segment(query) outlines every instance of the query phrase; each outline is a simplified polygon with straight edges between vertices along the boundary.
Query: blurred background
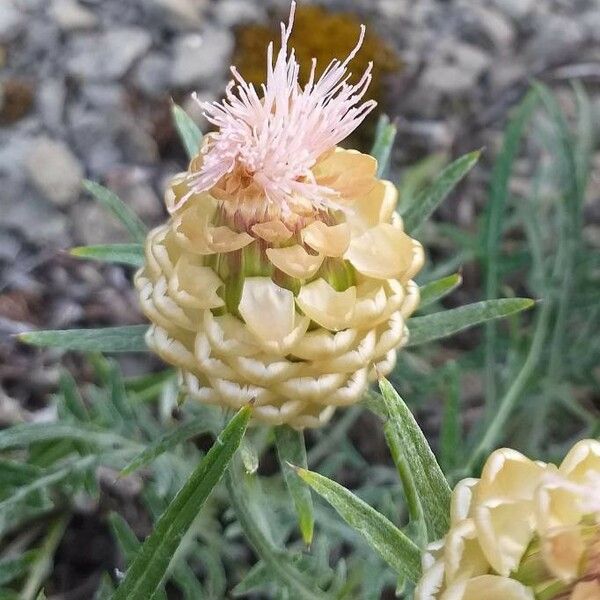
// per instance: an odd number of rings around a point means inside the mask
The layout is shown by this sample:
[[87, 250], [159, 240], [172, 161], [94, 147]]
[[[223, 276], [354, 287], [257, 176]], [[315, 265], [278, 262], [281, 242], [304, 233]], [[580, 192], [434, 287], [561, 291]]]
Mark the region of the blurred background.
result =
[[[300, 1], [292, 41], [306, 70], [315, 55], [323, 68], [333, 56], [345, 56], [355, 44], [360, 22], [368, 25], [367, 39], [355, 63], [358, 74], [370, 59], [376, 62], [371, 94], [379, 103], [377, 112], [350, 143], [369, 151], [378, 114], [387, 113], [399, 128], [388, 174], [407, 196], [431, 179], [447, 161], [469, 151], [485, 148], [479, 164], [419, 233], [430, 258], [422, 283], [461, 270], [464, 283], [443, 305], [451, 307], [486, 298], [486, 240], [481, 238], [487, 207], [502, 183], [508, 184], [509, 209], [498, 239], [497, 295], [527, 295], [538, 298], [558, 294], [547, 343], [561, 372], [540, 375], [529, 393], [527, 418], [512, 426], [511, 436], [525, 444], [534, 415], [543, 410], [545, 419], [534, 431], [535, 444], [552, 454], [570, 436], [599, 430], [600, 398], [600, 150], [590, 131], [600, 117], [600, 5], [597, 0], [368, 0], [312, 2]], [[190, 94], [195, 90], [203, 100], [219, 100], [229, 78], [228, 66], [235, 63], [246, 78], [260, 84], [265, 70], [265, 47], [289, 12], [288, 0], [0, 0], [0, 426], [53, 417], [55, 409], [48, 396], [56, 391], [63, 364], [82, 382], [92, 377], [89, 365], [76, 355], [34, 350], [17, 343], [12, 334], [37, 328], [65, 328], [142, 323], [128, 268], [79, 261], [65, 252], [70, 246], [125, 241], [127, 232], [81, 189], [83, 178], [95, 180], [115, 191], [150, 226], [166, 217], [161, 194], [169, 177], [186, 166], [186, 157], [171, 120], [171, 98], [184, 107], [205, 132], [208, 128]], [[414, 406], [433, 441], [442, 425], [442, 406], [462, 407], [460, 425], [469, 428], [484, 416], [485, 370], [480, 331], [470, 331], [434, 348], [402, 359], [393, 378], [401, 394]], [[372, 417], [355, 413], [336, 431], [357, 446], [363, 462], [347, 452], [346, 461], [321, 470], [339, 474], [347, 485], [366, 484], [368, 463], [391, 464], [382, 436], [363, 435], [380, 427]], [[545, 84], [551, 97], [531, 117], [531, 125], [503, 178], [494, 174], [509, 116], [523, 99], [534, 79]], [[500, 390], [526, 358], [533, 333], [514, 322], [503, 329], [498, 348], [509, 355], [498, 369]], [[99, 519], [80, 520], [70, 534], [97, 539], [97, 564], [113, 566], [111, 548]], [[579, 248], [561, 251], [561, 204], [568, 204], [574, 193], [579, 196], [577, 214], [566, 235], [577, 240]], [[65, 545], [61, 553], [64, 581], [54, 581], [56, 589], [70, 588], [72, 571], [101, 572], [91, 557], [83, 568]], [[558, 153], [567, 128], [583, 163], [583, 173], [563, 168], [565, 155]], [[158, 365], [147, 357], [127, 356], [119, 359], [125, 375], [139, 375]], [[557, 388], [570, 418], [558, 425], [549, 406], [535, 403]], [[462, 460], [445, 447], [448, 470]], [[555, 269], [550, 265], [556, 254], [563, 257]]]

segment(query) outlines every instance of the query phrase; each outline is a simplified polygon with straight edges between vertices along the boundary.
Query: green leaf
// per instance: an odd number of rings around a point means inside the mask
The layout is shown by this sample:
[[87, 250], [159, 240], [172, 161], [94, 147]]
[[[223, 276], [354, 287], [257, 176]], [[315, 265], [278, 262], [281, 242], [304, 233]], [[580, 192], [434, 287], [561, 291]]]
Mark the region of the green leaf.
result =
[[[38, 467], [26, 463], [0, 458], [0, 491], [6, 487], [18, 486], [31, 481], [40, 475], [41, 471]], [[7, 430], [0, 431], [0, 435], [4, 434]]]
[[111, 577], [107, 573], [103, 573], [99, 584], [94, 596], [93, 600], [108, 600], [113, 592], [114, 594], [114, 586]]
[[277, 523], [273, 521], [271, 509], [268, 505], [267, 497], [261, 492], [261, 480], [255, 475], [245, 472], [241, 460], [236, 457], [232, 462], [225, 478], [231, 505], [247, 540], [261, 560], [267, 564], [272, 579], [276, 582], [279, 589], [290, 593], [290, 597], [296, 600], [319, 600], [332, 599], [329, 595], [321, 591], [311, 575], [299, 570], [294, 563], [290, 554], [286, 553], [274, 540], [280, 537], [279, 532], [274, 531]]
[[240, 597], [259, 590], [260, 588], [264, 588], [271, 584], [273, 580], [267, 564], [263, 562], [258, 562], [248, 571], [244, 577], [235, 587], [232, 591], [232, 595], [235, 597]]
[[[527, 94], [525, 98], [519, 105], [509, 122], [504, 138], [502, 148], [493, 168], [488, 201], [485, 206], [482, 231], [482, 248], [481, 259], [485, 274], [485, 290], [486, 298], [494, 298], [499, 293], [500, 281], [500, 244], [509, 191], [509, 184], [513, 166], [519, 150], [522, 137], [538, 100], [537, 92], [533, 91]], [[496, 327], [494, 323], [487, 323], [485, 333], [485, 366], [486, 388], [485, 397], [487, 410], [492, 411], [496, 401]]]
[[413, 582], [417, 582], [420, 575], [420, 549], [390, 521], [384, 516], [339, 484], [321, 475], [298, 467], [297, 474], [326, 500], [330, 503], [345, 521], [360, 533], [374, 550], [399, 574], [406, 577]]
[[38, 557], [38, 550], [31, 550], [13, 558], [7, 558], [0, 560], [0, 585], [4, 585], [20, 577], [26, 573]]
[[[118, 543], [128, 566], [134, 559], [142, 545], [133, 531], [123, 517], [117, 513], [112, 512], [109, 516], [111, 530]], [[184, 598], [193, 598], [194, 600], [206, 597], [199, 583], [184, 561], [179, 561], [174, 566], [172, 575], [172, 579], [178, 583], [180, 588], [187, 590], [193, 589], [196, 595], [184, 594]], [[164, 589], [160, 588], [155, 591], [150, 600], [166, 600], [166, 595]]]
[[118, 244], [98, 245], [74, 247], [69, 251], [72, 256], [83, 259], [91, 259], [105, 262], [122, 264], [137, 267], [141, 267], [144, 263], [144, 248], [142, 244], [136, 243]]
[[455, 273], [453, 274], [436, 280], [420, 287], [420, 301], [419, 308], [422, 308], [431, 304], [439, 300], [449, 294], [455, 289], [462, 284], [462, 277], [460, 273]]
[[52, 571], [56, 551], [64, 535], [69, 519], [68, 515], [61, 515], [54, 519], [50, 526], [40, 547], [37, 555], [31, 568], [20, 595], [21, 600], [44, 600], [46, 597], [43, 588], [44, 583]]
[[535, 300], [524, 298], [511, 298], [505, 299], [488, 300], [451, 309], [420, 317], [416, 317], [409, 319], [407, 324], [410, 334], [408, 346], [416, 346], [452, 335], [467, 328], [495, 319], [502, 318], [530, 308], [535, 305]]
[[20, 334], [16, 337], [21, 341], [31, 345], [43, 347], [58, 347], [68, 350], [73, 350], [87, 352], [148, 352], [144, 337], [148, 329], [148, 325], [132, 325], [130, 326], [107, 327], [95, 329], [81, 329], [34, 331]]
[[108, 189], [95, 182], [88, 180], [84, 180], [83, 187], [101, 203], [103, 207], [113, 214], [123, 225], [126, 228], [133, 240], [139, 243], [144, 243], [148, 231], [145, 225], [130, 208], [118, 196]]
[[100, 462], [100, 457], [96, 456], [87, 456], [76, 460], [67, 462], [63, 464], [58, 468], [44, 471], [42, 475], [34, 480], [20, 487], [16, 488], [10, 496], [0, 501], [0, 516], [13, 506], [24, 501], [32, 494], [55, 485], [86, 471], [96, 466]]
[[[80, 424], [74, 425], [62, 422], [52, 423], [22, 423], [0, 431], [0, 451], [15, 448], [21, 448], [44, 442], [59, 440], [80, 441], [106, 448], [118, 445], [136, 448], [140, 446], [133, 441], [108, 431], [99, 429], [88, 425]], [[22, 464], [22, 476], [26, 481], [37, 473], [38, 469], [30, 465]], [[14, 464], [9, 461], [1, 461], [0, 466], [0, 473], [5, 473], [2, 469]]]
[[89, 420], [89, 414], [83, 400], [80, 395], [75, 381], [68, 371], [61, 372], [59, 383], [59, 388], [64, 400], [64, 406], [72, 418], [76, 421], [84, 422]]
[[203, 137], [201, 130], [187, 113], [176, 103], [172, 103], [172, 114], [173, 120], [181, 140], [186, 150], [187, 154], [190, 159], [197, 155], [200, 149]]
[[129, 568], [123, 581], [113, 596], [113, 600], [146, 600], [160, 587], [164, 580], [171, 560], [178, 548], [184, 535], [192, 524], [209, 494], [222, 477], [242, 439], [249, 421], [252, 411], [250, 406], [245, 406], [234, 416], [158, 521], [153, 531], [146, 540]]
[[457, 363], [452, 362], [447, 365], [447, 374], [443, 380], [443, 388], [444, 404], [440, 431], [439, 446], [440, 461], [446, 473], [455, 468], [459, 463], [463, 449], [462, 438], [460, 410], [460, 382], [459, 384], [460, 371]]
[[145, 449], [136, 456], [120, 471], [120, 476], [126, 476], [152, 461], [165, 452], [186, 441], [200, 434], [210, 432], [211, 428], [207, 422], [205, 417], [201, 416], [183, 424], [178, 424], [175, 430], [165, 434], [153, 443], [152, 445]]
[[111, 531], [118, 544], [127, 565], [131, 563], [137, 554], [141, 545], [135, 534], [121, 515], [115, 512], [111, 512], [108, 518]]
[[296, 475], [291, 465], [295, 465], [305, 468], [307, 467], [307, 457], [303, 432], [287, 426], [280, 426], [275, 428], [275, 437], [278, 456], [285, 482], [294, 504], [298, 516], [299, 526], [305, 544], [309, 546], [312, 541], [314, 529], [314, 523], [313, 504], [310, 489]]
[[415, 481], [415, 478], [411, 470], [410, 464], [404, 453], [404, 445], [399, 437], [394, 423], [387, 419], [384, 428], [385, 438], [397, 471], [401, 481], [409, 516], [409, 524], [404, 530], [420, 547], [424, 547], [428, 540], [427, 529], [423, 508]]
[[423, 512], [428, 534], [428, 541], [433, 541], [441, 538], [447, 531], [449, 525], [450, 501], [451, 491], [447, 482], [426, 439], [409, 409], [391, 385], [386, 379], [381, 379], [379, 383], [382, 396], [385, 403], [388, 415], [388, 420], [386, 424], [386, 433], [393, 437], [394, 443], [408, 465]]
[[374, 143], [370, 153], [378, 162], [377, 176], [382, 177], [385, 173], [389, 165], [390, 158], [397, 131], [397, 127], [394, 123], [390, 123], [390, 118], [384, 114], [379, 117], [376, 130]]
[[476, 164], [480, 156], [481, 151], [474, 151], [459, 158], [443, 170], [440, 174], [423, 192], [419, 193], [403, 215], [404, 225], [407, 232], [412, 233], [422, 225], [462, 179]]

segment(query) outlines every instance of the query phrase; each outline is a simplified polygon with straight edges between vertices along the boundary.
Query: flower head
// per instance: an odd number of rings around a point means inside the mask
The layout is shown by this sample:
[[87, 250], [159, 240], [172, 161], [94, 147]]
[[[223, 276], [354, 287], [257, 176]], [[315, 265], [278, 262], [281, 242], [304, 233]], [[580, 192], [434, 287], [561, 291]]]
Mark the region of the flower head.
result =
[[546, 600], [600, 600], [600, 441], [584, 440], [575, 445], [559, 467], [532, 461], [514, 450], [504, 449], [494, 452], [487, 460], [480, 479], [470, 479], [460, 482], [453, 491], [451, 527], [445, 538], [431, 546], [423, 561], [424, 574], [416, 592], [416, 600], [533, 600], [540, 597]]
[[348, 83], [348, 64], [362, 41], [345, 61], [333, 61], [316, 81], [314, 64], [307, 86], [300, 88], [293, 50], [287, 48], [294, 11], [293, 4], [289, 26], [282, 26], [282, 48], [274, 62], [270, 45], [267, 81], [260, 94], [233, 70], [237, 83], [230, 85], [225, 102], [205, 106], [206, 114], [219, 129], [208, 135], [199, 154], [193, 158], [187, 171], [174, 178], [164, 197], [172, 217], [148, 235], [145, 264], [135, 277], [142, 308], [152, 323], [146, 341], [159, 355], [179, 369], [183, 390], [198, 401], [236, 408], [253, 399], [255, 418], [273, 424], [288, 423], [298, 428], [321, 426], [338, 407], [358, 402], [375, 371], [386, 375], [394, 365], [397, 348], [407, 342], [405, 320], [419, 304], [418, 288], [411, 279], [423, 265], [423, 247], [404, 232], [401, 219], [394, 212], [398, 192], [392, 183], [377, 179], [377, 162], [372, 157], [335, 145], [358, 125], [374, 104], [361, 101], [370, 78], [369, 69], [355, 86]]
[[357, 45], [344, 61], [333, 60], [317, 80], [315, 59], [307, 83], [303, 88], [299, 82], [299, 66], [293, 50], [288, 48], [295, 10], [293, 1], [287, 27], [281, 23], [281, 47], [274, 61], [273, 41], [269, 44], [267, 55], [267, 82], [258, 90], [244, 80], [234, 66], [230, 68], [234, 78], [227, 87], [225, 101], [212, 103], [200, 102], [207, 120], [218, 128], [209, 138], [204, 148], [202, 166], [190, 178], [190, 189], [195, 194], [217, 188], [225, 189], [227, 194], [256, 199], [277, 205], [286, 212], [296, 195], [309, 200], [317, 206], [332, 206], [339, 192], [318, 182], [311, 170], [319, 158], [354, 131], [376, 104], [373, 100], [361, 102], [371, 80], [371, 63], [356, 85], [349, 83], [348, 65], [362, 45], [365, 29], [362, 25]]

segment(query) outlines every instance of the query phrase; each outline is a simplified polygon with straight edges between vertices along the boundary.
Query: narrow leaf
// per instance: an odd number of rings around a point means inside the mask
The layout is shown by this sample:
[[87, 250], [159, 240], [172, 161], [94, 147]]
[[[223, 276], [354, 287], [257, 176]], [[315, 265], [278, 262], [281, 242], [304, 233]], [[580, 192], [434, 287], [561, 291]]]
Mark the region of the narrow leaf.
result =
[[307, 546], [311, 544], [313, 536], [314, 524], [313, 503], [310, 488], [306, 486], [302, 480], [297, 477], [291, 465], [296, 465], [307, 469], [307, 457], [303, 432], [291, 428], [287, 426], [275, 427], [275, 437], [278, 456], [285, 482], [294, 504], [298, 516], [299, 526], [304, 541]]
[[439, 300], [449, 294], [462, 284], [462, 277], [460, 273], [455, 273], [453, 274], [436, 280], [425, 285], [420, 288], [420, 301], [419, 308], [422, 308], [431, 304]]
[[458, 159], [445, 168], [441, 173], [424, 191], [417, 195], [412, 203], [403, 216], [405, 228], [407, 232], [411, 233], [418, 229], [430, 216], [468, 172], [472, 169], [479, 159], [481, 151], [474, 151], [463, 156]]
[[107, 573], [103, 573], [99, 584], [94, 596], [93, 600], [109, 600], [110, 596], [114, 591], [114, 586], [111, 577]]
[[419, 496], [419, 491], [415, 482], [415, 474], [412, 473], [410, 464], [405, 454], [405, 448], [402, 439], [399, 437], [396, 425], [388, 419], [384, 427], [385, 438], [402, 484], [410, 521], [407, 530], [411, 530], [414, 534], [410, 537], [415, 539], [420, 547], [424, 547], [428, 540], [427, 529], [427, 525], [421, 500]]
[[446, 337], [468, 328], [491, 320], [505, 317], [530, 308], [535, 304], [535, 300], [524, 298], [488, 300], [463, 306], [455, 309], [451, 309], [420, 317], [411, 318], [407, 323], [410, 333], [408, 346], [415, 346]]
[[439, 443], [440, 453], [440, 461], [446, 473], [448, 473], [458, 465], [461, 455], [461, 451], [463, 447], [461, 435], [460, 404], [460, 391], [459, 380], [460, 372], [457, 363], [450, 363], [448, 366], [448, 373], [443, 382], [444, 390], [444, 407], [443, 409]]
[[377, 173], [378, 177], [382, 177], [385, 173], [389, 165], [391, 153], [397, 132], [397, 128], [395, 124], [390, 122], [388, 115], [380, 115], [377, 125], [374, 143], [370, 153], [378, 162], [378, 166]]
[[187, 113], [176, 103], [172, 103], [172, 114], [173, 120], [181, 140], [186, 150], [187, 154], [190, 159], [197, 155], [200, 149], [203, 136], [201, 130]]
[[19, 340], [31, 345], [45, 347], [59, 347], [64, 349], [88, 352], [148, 352], [144, 339], [145, 334], [148, 329], [148, 325], [132, 325], [128, 326], [109, 327], [94, 329], [52, 330], [27, 332], [17, 335]]
[[129, 525], [121, 515], [115, 512], [111, 512], [108, 517], [111, 531], [119, 546], [125, 560], [126, 564], [130, 564], [135, 557], [141, 545], [141, 544], [133, 531], [129, 526]]
[[55, 553], [64, 535], [70, 517], [63, 515], [56, 518], [51, 524], [39, 549], [38, 554], [31, 568], [20, 595], [21, 600], [43, 600], [46, 598], [43, 587], [44, 583], [52, 571]]
[[154, 460], [163, 453], [197, 435], [211, 431], [210, 424], [207, 424], [206, 417], [202, 416], [183, 424], [179, 424], [174, 431], [170, 431], [157, 440], [150, 446], [142, 451], [127, 464], [120, 473], [120, 476], [126, 476]]
[[59, 388], [64, 400], [64, 404], [69, 414], [74, 420], [84, 422], [89, 420], [89, 414], [81, 396], [78, 391], [76, 383], [72, 376], [66, 370], [60, 375]]
[[[52, 423], [22, 423], [0, 431], [0, 451], [15, 448], [23, 448], [35, 444], [58, 440], [64, 440], [84, 442], [101, 447], [111, 447], [117, 445], [127, 445], [134, 448], [139, 447], [134, 442], [109, 431], [98, 429], [89, 425], [80, 424], [74, 425], [62, 422]], [[22, 464], [19, 477], [27, 480], [34, 476], [39, 471], [36, 467]], [[0, 471], [8, 477], [6, 469], [13, 467], [11, 472], [17, 477], [15, 463], [8, 461], [0, 461]]]
[[0, 502], [0, 515], [15, 505], [21, 503], [32, 494], [55, 485], [86, 471], [96, 466], [100, 461], [100, 457], [96, 456], [87, 456], [77, 460], [66, 463], [58, 469], [48, 470], [41, 476], [27, 484], [15, 489], [11, 495]]
[[384, 400], [388, 414], [388, 420], [386, 424], [386, 433], [393, 435], [399, 451], [408, 465], [423, 511], [428, 534], [428, 541], [434, 541], [444, 536], [449, 526], [450, 496], [451, 492], [447, 482], [426, 439], [409, 409], [386, 379], [381, 379], [379, 383], [382, 396]]
[[394, 568], [396, 572], [414, 582], [418, 581], [420, 574], [420, 552], [418, 547], [389, 520], [341, 485], [325, 477], [314, 472], [299, 468], [298, 475], [326, 500], [331, 504], [344, 520], [361, 534], [373, 549], [377, 551], [384, 560]]
[[0, 585], [4, 585], [24, 575], [25, 573], [37, 559], [38, 555], [38, 550], [31, 550], [13, 558], [7, 558], [0, 560]]
[[[513, 165], [519, 151], [522, 137], [538, 102], [538, 97], [536, 91], [530, 91], [519, 105], [508, 124], [501, 149], [492, 171], [488, 202], [486, 203], [483, 221], [481, 246], [483, 251], [480, 256], [485, 274], [485, 289], [486, 299], [494, 298], [499, 293], [500, 281], [500, 244], [506, 211], [506, 206], [509, 195], [509, 186]], [[494, 323], [487, 323], [485, 333], [485, 367], [486, 387], [485, 396], [487, 409], [492, 410], [496, 402], [496, 327]]]
[[293, 559], [275, 540], [281, 537], [277, 522], [273, 520], [266, 496], [262, 493], [261, 482], [257, 476], [245, 473], [240, 459], [234, 458], [226, 475], [226, 483], [232, 507], [247, 540], [260, 559], [268, 565], [268, 570], [279, 589], [290, 593], [290, 597], [296, 600], [320, 600], [331, 599], [329, 595], [320, 590], [313, 577], [298, 569]]
[[144, 264], [144, 249], [142, 244], [134, 243], [129, 244], [114, 244], [86, 246], [75, 247], [70, 250], [70, 254], [75, 257], [83, 259], [91, 259], [103, 262], [115, 263], [139, 267]]
[[123, 581], [113, 596], [113, 600], [144, 600], [151, 597], [164, 581], [171, 560], [178, 548], [184, 535], [193, 522], [209, 494], [222, 477], [228, 466], [243, 437], [252, 412], [250, 406], [245, 406], [232, 419], [158, 521], [153, 531], [144, 543], [127, 572]]
[[232, 595], [235, 597], [240, 597], [256, 591], [267, 586], [272, 583], [273, 579], [267, 564], [263, 562], [258, 562], [248, 571], [244, 577], [235, 587], [232, 591]]
[[[38, 467], [26, 463], [0, 458], [0, 484], [2, 488], [9, 486], [18, 486], [31, 481], [40, 475], [41, 471]], [[7, 431], [9, 430], [3, 430], [0, 435]]]
[[147, 228], [143, 222], [137, 216], [115, 193], [95, 182], [86, 179], [83, 183], [83, 187], [92, 195], [110, 212], [121, 222], [135, 241], [141, 243], [145, 241], [147, 232]]

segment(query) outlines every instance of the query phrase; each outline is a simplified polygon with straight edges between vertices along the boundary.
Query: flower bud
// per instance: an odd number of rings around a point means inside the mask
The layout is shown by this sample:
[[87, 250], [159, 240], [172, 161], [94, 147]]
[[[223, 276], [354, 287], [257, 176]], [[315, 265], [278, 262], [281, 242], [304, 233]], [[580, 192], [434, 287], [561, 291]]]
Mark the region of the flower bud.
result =
[[432, 545], [423, 560], [424, 573], [415, 593], [416, 600], [574, 600], [600, 600], [600, 441], [584, 440], [575, 445], [559, 467], [532, 461], [514, 450], [504, 449], [492, 453], [485, 465], [480, 479], [470, 479], [460, 482], [453, 491], [450, 529], [444, 539]]

